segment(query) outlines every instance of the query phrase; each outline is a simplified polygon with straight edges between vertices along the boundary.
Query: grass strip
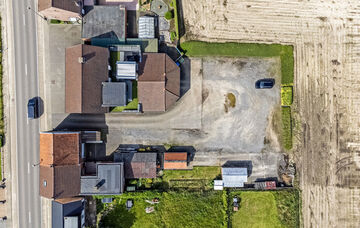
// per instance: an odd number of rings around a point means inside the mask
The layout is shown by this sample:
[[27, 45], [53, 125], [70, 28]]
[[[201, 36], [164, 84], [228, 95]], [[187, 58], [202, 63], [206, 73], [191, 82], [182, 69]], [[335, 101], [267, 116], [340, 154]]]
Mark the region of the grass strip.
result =
[[289, 107], [283, 107], [281, 108], [282, 126], [282, 144], [285, 149], [290, 150], [292, 147], [292, 127], [291, 108]]
[[245, 43], [211, 43], [199, 41], [189, 41], [183, 42], [180, 46], [187, 56], [194, 57], [218, 56], [231, 57], [273, 57], [280, 56], [281, 62], [281, 83], [285, 86], [293, 84], [294, 72], [293, 65], [294, 67], [293, 51], [293, 47], [291, 46], [276, 44], [267, 44]]
[[282, 86], [281, 89], [281, 105], [284, 106], [290, 106], [292, 104], [293, 100], [293, 87], [291, 86]]
[[176, 34], [175, 34], [177, 39], [179, 40], [180, 36], [179, 38], [179, 20], [178, 11], [177, 4], [177, 0], [172, 0], [172, 6], [174, 9], [174, 21]]

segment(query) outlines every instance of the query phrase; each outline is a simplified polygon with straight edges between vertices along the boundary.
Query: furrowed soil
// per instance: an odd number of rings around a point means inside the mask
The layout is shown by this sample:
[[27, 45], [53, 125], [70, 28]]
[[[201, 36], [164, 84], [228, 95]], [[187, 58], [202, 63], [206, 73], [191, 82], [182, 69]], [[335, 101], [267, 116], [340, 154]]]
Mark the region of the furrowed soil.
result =
[[230, 41], [235, 42], [249, 42], [290, 44], [294, 46], [295, 69], [294, 92], [294, 113], [298, 113], [296, 121], [295, 140], [292, 158], [296, 161], [302, 192], [302, 214], [304, 227], [359, 227], [360, 221], [360, 167], [360, 158], [359, 154], [360, 142], [359, 126], [360, 120], [360, 4], [359, 0], [335, 1], [312, 0], [306, 1], [292, 0], [182, 0], [181, 4], [186, 32], [185, 39], [218, 42]]

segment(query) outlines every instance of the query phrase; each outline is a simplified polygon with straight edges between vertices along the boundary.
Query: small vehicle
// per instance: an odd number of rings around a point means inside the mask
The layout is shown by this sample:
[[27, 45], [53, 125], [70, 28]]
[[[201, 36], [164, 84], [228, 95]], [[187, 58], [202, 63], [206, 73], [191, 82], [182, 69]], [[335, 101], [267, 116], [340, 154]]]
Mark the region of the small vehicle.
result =
[[267, 79], [261, 79], [257, 81], [256, 80], [255, 87], [257, 89], [269, 89], [273, 87], [275, 83], [275, 79], [269, 78], [265, 78]]
[[129, 210], [133, 207], [133, 200], [132, 199], [128, 199], [126, 203], [126, 207], [128, 211]]
[[28, 107], [28, 118], [31, 119], [35, 119], [39, 117], [39, 109], [38, 100], [37, 98], [33, 98], [28, 101], [27, 109]]

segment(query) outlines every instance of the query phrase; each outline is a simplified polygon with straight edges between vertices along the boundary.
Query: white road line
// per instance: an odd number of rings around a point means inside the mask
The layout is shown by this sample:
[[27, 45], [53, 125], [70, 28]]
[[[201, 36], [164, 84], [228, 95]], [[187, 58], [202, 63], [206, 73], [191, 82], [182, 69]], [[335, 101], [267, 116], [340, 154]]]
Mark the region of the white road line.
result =
[[28, 218], [30, 224], [31, 222], [31, 211], [29, 211], [29, 220]]
[[28, 72], [26, 71], [28, 71], [26, 62], [25, 64], [25, 74], [26, 76]]
[[27, 112], [26, 114], [27, 126], [29, 123], [29, 118], [27, 118], [27, 114], [28, 116]]
[[24, 27], [26, 25], [25, 14], [23, 14], [23, 21]]
[[30, 174], [30, 163], [28, 161], [28, 174]]

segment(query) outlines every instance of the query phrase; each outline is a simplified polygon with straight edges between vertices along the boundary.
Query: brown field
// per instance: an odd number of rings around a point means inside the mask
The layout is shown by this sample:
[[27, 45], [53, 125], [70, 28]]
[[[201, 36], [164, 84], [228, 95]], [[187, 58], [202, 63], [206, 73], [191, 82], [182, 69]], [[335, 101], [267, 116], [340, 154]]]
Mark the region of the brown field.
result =
[[296, 111], [295, 142], [292, 158], [296, 161], [302, 193], [302, 219], [304, 227], [360, 227], [360, 136], [359, 132], [360, 118], [360, 1], [356, 0], [329, 1], [319, 0], [187, 0], [182, 0], [183, 13], [188, 40], [249, 42], [294, 44], [295, 68], [295, 86], [294, 109]]

